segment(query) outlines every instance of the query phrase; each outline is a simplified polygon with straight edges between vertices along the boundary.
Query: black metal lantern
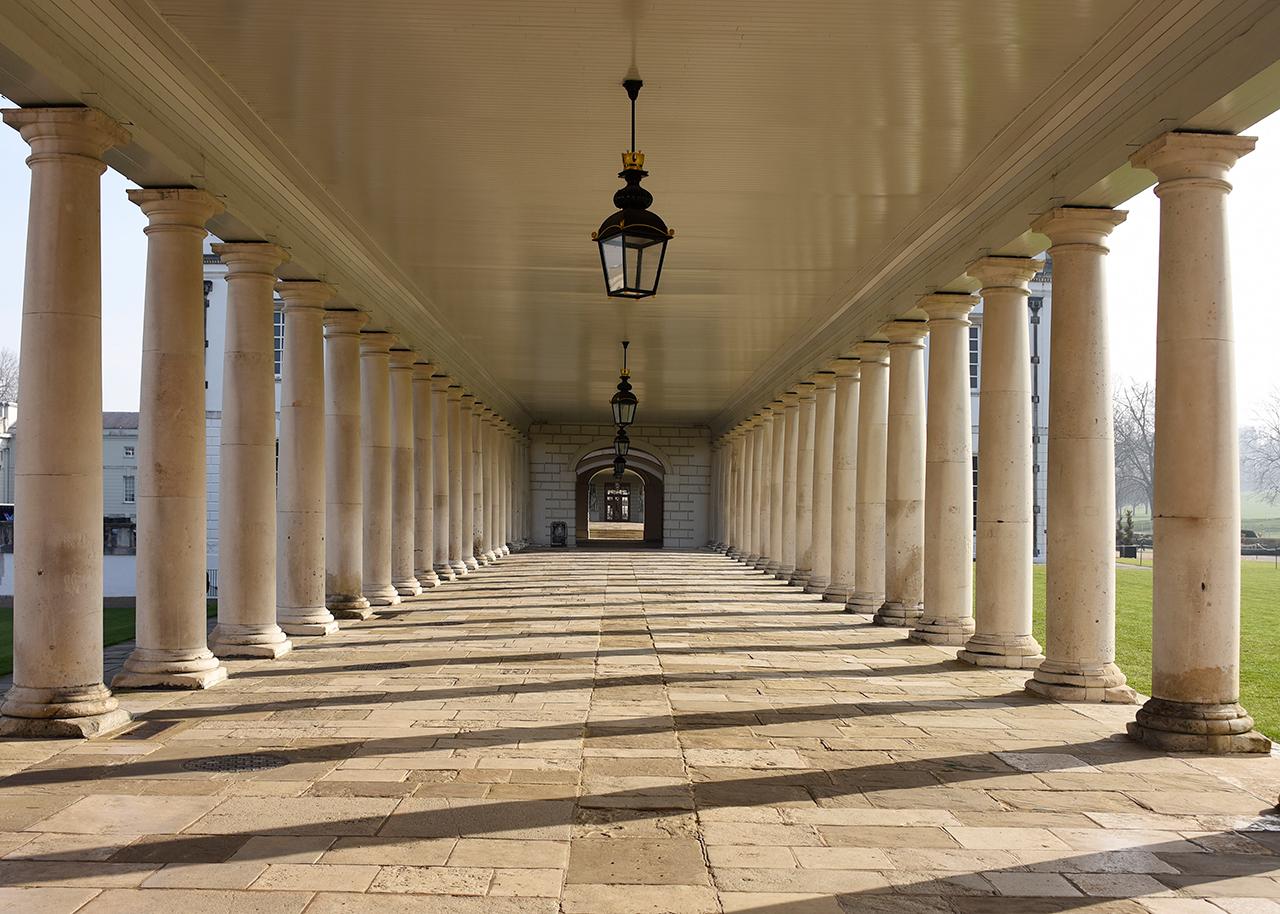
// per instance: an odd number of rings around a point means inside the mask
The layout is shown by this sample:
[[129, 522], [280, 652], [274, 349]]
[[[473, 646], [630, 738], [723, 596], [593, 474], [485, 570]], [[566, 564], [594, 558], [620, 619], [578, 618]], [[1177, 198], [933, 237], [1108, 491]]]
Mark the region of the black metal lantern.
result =
[[644, 154], [635, 150], [635, 102], [643, 82], [639, 79], [626, 79], [623, 84], [631, 101], [631, 150], [622, 154], [624, 169], [617, 175], [627, 183], [614, 194], [613, 201], [618, 210], [602, 222], [599, 229], [591, 235], [599, 247], [607, 295], [611, 297], [644, 298], [656, 293], [668, 241], [675, 234], [658, 215], [648, 210], [653, 201], [652, 195], [639, 184], [649, 174], [644, 169]]
[[624, 428], [619, 428], [614, 440], [613, 444], [616, 457], [625, 459], [628, 455], [630, 443], [628, 435]]
[[622, 429], [634, 423], [638, 400], [632, 390], [629, 380], [629, 370], [626, 364], [627, 350], [629, 346], [629, 341], [622, 341], [624, 362], [617, 391], [611, 400], [614, 424]]
[[613, 471], [615, 478], [621, 478], [624, 474], [626, 466], [626, 460], [620, 456], [616, 456], [613, 462]]

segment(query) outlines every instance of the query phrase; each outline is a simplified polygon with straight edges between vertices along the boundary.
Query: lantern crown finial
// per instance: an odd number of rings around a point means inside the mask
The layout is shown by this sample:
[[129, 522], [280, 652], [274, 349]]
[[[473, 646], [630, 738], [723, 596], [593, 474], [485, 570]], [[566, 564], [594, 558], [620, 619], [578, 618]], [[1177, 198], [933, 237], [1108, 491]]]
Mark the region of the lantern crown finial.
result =
[[643, 151], [633, 151], [622, 152], [623, 167], [624, 171], [631, 170], [643, 170], [645, 158]]

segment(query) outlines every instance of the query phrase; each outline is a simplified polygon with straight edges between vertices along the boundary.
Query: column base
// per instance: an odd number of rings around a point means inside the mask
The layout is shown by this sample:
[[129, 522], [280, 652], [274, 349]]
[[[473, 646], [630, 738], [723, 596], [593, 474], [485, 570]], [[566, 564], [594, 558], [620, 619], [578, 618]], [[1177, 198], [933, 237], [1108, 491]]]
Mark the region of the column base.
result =
[[1151, 697], [1137, 713], [1136, 720], [1128, 724], [1128, 736], [1153, 748], [1169, 751], [1221, 754], [1252, 753], [1261, 754], [1270, 753], [1271, 741], [1253, 728], [1253, 720], [1238, 703], [1208, 704], [1172, 701]]
[[350, 619], [361, 620], [369, 618], [372, 614], [369, 601], [361, 594], [334, 594], [326, 597], [326, 606], [336, 619]]
[[441, 580], [437, 573], [432, 569], [429, 568], [416, 572], [416, 579], [422, 591], [436, 587], [441, 584]]
[[485, 551], [481, 557], [484, 561], [485, 564], [493, 564], [497, 562], [500, 556], [491, 549], [486, 551]]
[[450, 564], [455, 573], [455, 577], [460, 577], [465, 576], [471, 573], [471, 569], [469, 569], [465, 562], [460, 560], [451, 560]]
[[759, 561], [760, 557], [759, 553], [751, 553], [747, 553], [739, 559], [747, 566], [752, 567]]
[[422, 592], [422, 588], [416, 577], [409, 577], [404, 579], [393, 582], [393, 586], [398, 596], [403, 597], [419, 596]]
[[0, 707], [0, 737], [41, 739], [64, 738], [91, 738], [113, 732], [129, 724], [133, 717], [118, 705], [118, 701], [105, 684], [98, 682], [90, 685], [59, 688], [37, 688], [14, 685], [9, 689]]
[[1039, 645], [1031, 635], [1004, 636], [984, 633], [975, 635], [968, 640], [957, 656], [958, 660], [978, 666], [1012, 669], [1035, 669], [1045, 660]]
[[277, 624], [286, 635], [309, 636], [321, 636], [331, 634], [338, 631], [338, 626], [331, 612], [325, 606], [311, 608], [287, 608], [277, 607]]
[[909, 605], [898, 601], [886, 601], [876, 611], [872, 621], [877, 625], [910, 628], [923, 614], [922, 604]]
[[775, 571], [774, 576], [777, 579], [789, 583], [791, 578], [795, 574], [795, 570], [794, 566], [789, 566], [783, 565]]
[[782, 564], [778, 561], [774, 559], [770, 559], [766, 563], [762, 563], [761, 569], [765, 575], [776, 577], [782, 568]]
[[805, 593], [823, 595], [830, 585], [829, 579], [810, 576], [805, 585], [804, 589]]
[[276, 659], [292, 651], [293, 646], [279, 625], [243, 625], [218, 623], [210, 634], [210, 647], [222, 656], [252, 659]]
[[823, 592], [823, 601], [842, 604], [847, 604], [853, 593], [852, 589], [846, 585], [831, 583], [827, 587]]
[[767, 569], [769, 564], [769, 557], [761, 554], [751, 565], [751, 567], [762, 572], [768, 573]]
[[281, 620], [280, 627], [289, 636], [325, 636], [333, 634], [339, 631], [338, 622], [330, 615], [329, 622], [308, 622], [294, 623]]
[[463, 557], [463, 565], [470, 571], [477, 571], [481, 567], [479, 561], [474, 555]]
[[846, 607], [846, 612], [857, 614], [874, 615], [884, 603], [884, 595], [858, 591], [854, 592], [847, 600]]
[[791, 576], [788, 582], [790, 585], [795, 586], [803, 590], [806, 586], [810, 576], [810, 570], [806, 569], [797, 569]]
[[205, 689], [227, 679], [227, 671], [218, 658], [207, 648], [181, 650], [151, 649], [136, 647], [124, 661], [121, 671], [111, 680], [114, 689], [138, 689], [155, 688], [178, 689]]
[[512, 551], [514, 551], [510, 543], [504, 543], [500, 550], [500, 555], [504, 557], [510, 555]]
[[447, 563], [438, 563], [433, 566], [433, 570], [437, 577], [440, 583], [447, 583], [457, 580], [457, 572]]
[[1137, 704], [1137, 692], [1126, 685], [1126, 677], [1114, 663], [1085, 668], [1081, 664], [1056, 661], [1046, 659], [1025, 684], [1026, 690], [1043, 697], [1066, 702]]
[[735, 560], [739, 560], [741, 553], [737, 548], [731, 548], [725, 553], [728, 558]]
[[909, 635], [910, 640], [941, 646], [955, 646], [964, 645], [973, 635], [976, 626], [972, 617], [952, 618], [936, 618], [930, 619], [922, 616], [916, 623]]
[[374, 588], [364, 591], [363, 595], [367, 600], [370, 607], [382, 607], [398, 605], [401, 601], [401, 597], [394, 586], [389, 584], [381, 587]]

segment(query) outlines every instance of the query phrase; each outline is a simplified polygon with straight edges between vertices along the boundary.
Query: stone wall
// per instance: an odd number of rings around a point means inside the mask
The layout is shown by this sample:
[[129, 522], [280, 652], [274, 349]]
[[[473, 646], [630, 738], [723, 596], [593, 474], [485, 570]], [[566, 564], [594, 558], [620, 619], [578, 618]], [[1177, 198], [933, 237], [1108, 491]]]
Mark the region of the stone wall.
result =
[[[664, 548], [699, 549], [708, 542], [708, 496], [710, 480], [710, 433], [705, 427], [635, 426], [629, 430], [633, 449], [646, 451], [661, 460], [668, 469], [664, 477]], [[533, 425], [529, 430], [532, 514], [532, 541], [540, 546], [549, 544], [551, 523], [562, 520], [567, 526], [569, 546], [575, 545], [575, 507], [576, 465], [581, 456], [597, 447], [609, 447], [615, 432], [610, 425]]]

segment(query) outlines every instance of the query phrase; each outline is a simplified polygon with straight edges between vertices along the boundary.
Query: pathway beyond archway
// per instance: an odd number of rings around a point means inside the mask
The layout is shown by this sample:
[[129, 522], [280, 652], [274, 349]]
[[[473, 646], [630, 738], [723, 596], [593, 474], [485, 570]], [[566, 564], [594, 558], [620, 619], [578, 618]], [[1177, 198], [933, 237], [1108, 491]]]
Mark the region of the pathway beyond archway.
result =
[[[1097, 910], [1098, 896], [1280, 896], [1280, 820], [1266, 816], [1280, 781], [1280, 758], [1162, 757], [1122, 737], [1132, 706], [1066, 706], [1030, 697], [1021, 687], [1026, 674], [957, 664], [950, 649], [920, 645], [715, 554], [638, 551], [522, 553], [322, 639], [300, 639], [296, 651], [277, 661], [232, 661], [230, 681], [201, 693], [122, 693], [122, 702], [140, 718], [134, 729], [96, 742], [1, 742], [0, 908], [104, 913], [230, 909], [316, 914], [446, 911], [461, 914], [539, 914], [940, 912]], [[1134, 914], [1180, 910], [1155, 899], [1150, 909], [1130, 900], [1105, 909]], [[190, 769], [228, 766], [248, 755], [250, 771], [208, 773]], [[991, 902], [972, 895], [1020, 896]]]

